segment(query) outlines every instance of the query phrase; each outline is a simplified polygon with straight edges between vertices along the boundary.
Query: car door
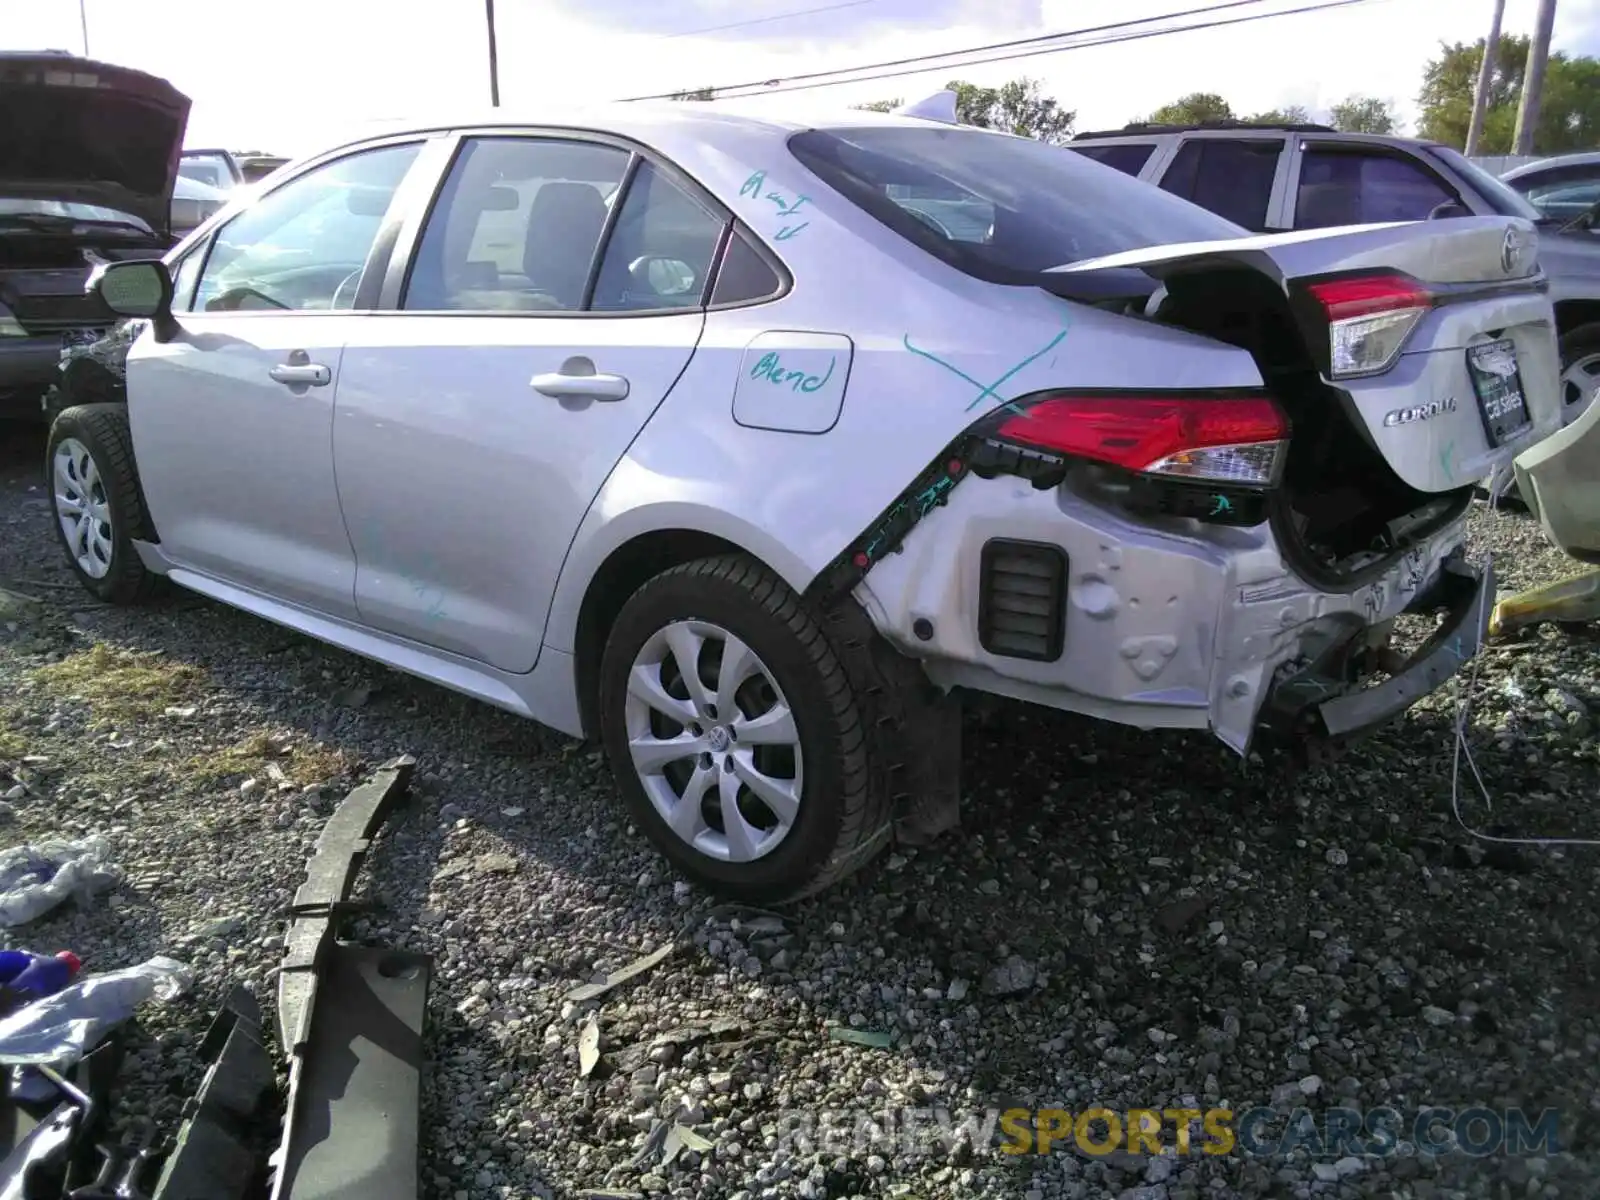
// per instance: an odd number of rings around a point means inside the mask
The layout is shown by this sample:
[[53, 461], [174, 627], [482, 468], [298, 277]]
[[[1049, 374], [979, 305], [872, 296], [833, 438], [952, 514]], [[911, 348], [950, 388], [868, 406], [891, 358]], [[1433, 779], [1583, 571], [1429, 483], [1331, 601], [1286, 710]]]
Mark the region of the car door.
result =
[[463, 138], [454, 162], [421, 227], [401, 236], [414, 249], [392, 263], [382, 311], [360, 318], [347, 346], [336, 399], [333, 446], [340, 498], [356, 559], [355, 600], [364, 624], [515, 673], [533, 669], [563, 558], [590, 504], [622, 454], [688, 365], [704, 326], [705, 287], [728, 221], [715, 204], [666, 166], [606, 138], [481, 132]]
[[353, 617], [354, 559], [341, 517], [333, 473], [332, 408], [342, 349], [364, 273], [390, 202], [423, 145], [421, 139], [360, 149], [313, 167], [263, 195], [216, 230], [203, 246], [188, 250], [178, 266], [174, 302], [180, 334], [163, 343], [142, 336], [128, 356], [130, 419], [142, 482], [166, 554], [180, 568], [335, 616]]
[[1276, 200], [1286, 185], [1285, 138], [1268, 134], [1243, 137], [1187, 136], [1160, 175], [1159, 187], [1211, 211], [1251, 231], [1264, 232], [1272, 228], [1278, 207]]

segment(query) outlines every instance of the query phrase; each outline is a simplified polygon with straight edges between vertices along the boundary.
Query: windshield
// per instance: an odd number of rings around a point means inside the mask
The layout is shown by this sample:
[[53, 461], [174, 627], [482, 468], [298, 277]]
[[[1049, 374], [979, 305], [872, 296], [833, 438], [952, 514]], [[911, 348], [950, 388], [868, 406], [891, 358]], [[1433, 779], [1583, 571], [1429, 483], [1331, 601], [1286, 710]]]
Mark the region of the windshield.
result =
[[113, 208], [98, 205], [47, 199], [0, 198], [0, 221], [9, 216], [36, 216], [60, 218], [64, 220], [125, 224], [149, 233], [153, 233], [148, 224], [136, 216]]
[[1433, 144], [1431, 151], [1479, 192], [1496, 213], [1536, 221], [1544, 219], [1541, 213], [1515, 190], [1450, 147]]
[[806, 131], [790, 138], [790, 151], [814, 173], [898, 233], [960, 269], [986, 279], [1015, 282], [1063, 264], [1156, 245], [1238, 238], [1249, 232], [1204, 209], [1076, 153], [1040, 142], [966, 129], [875, 127]]

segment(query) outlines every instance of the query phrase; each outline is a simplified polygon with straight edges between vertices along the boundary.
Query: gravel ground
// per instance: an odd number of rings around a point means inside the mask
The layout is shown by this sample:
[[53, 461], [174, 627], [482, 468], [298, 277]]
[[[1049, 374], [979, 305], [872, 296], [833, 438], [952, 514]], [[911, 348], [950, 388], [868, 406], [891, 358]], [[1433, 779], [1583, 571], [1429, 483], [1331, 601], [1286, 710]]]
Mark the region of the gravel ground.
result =
[[[776, 916], [719, 908], [672, 877], [625, 821], [594, 749], [197, 598], [135, 613], [94, 606], [72, 583], [49, 526], [37, 437], [13, 434], [0, 452], [0, 583], [39, 599], [0, 616], [0, 838], [107, 833], [128, 882], [91, 908], [67, 907], [12, 938], [43, 952], [69, 945], [100, 971], [168, 952], [197, 968], [197, 994], [145, 1010], [119, 1104], [171, 1127], [198, 1074], [197, 1041], [231, 977], [269, 999], [285, 906], [331, 806], [377, 762], [407, 751], [419, 762], [412, 798], [377, 842], [360, 889], [378, 908], [354, 933], [436, 956], [424, 1094], [422, 1188], [426, 1196], [923, 1197], [1584, 1196], [1600, 1189], [1593, 1115], [1600, 1099], [1600, 848], [1526, 848], [1479, 843], [1451, 817], [1448, 695], [1329, 766], [1291, 777], [1273, 763], [1240, 764], [1207, 738], [1138, 733], [1008, 706], [973, 722], [967, 739], [965, 834], [887, 860], [841, 890]], [[986, 1145], [816, 1144], [779, 1138], [779, 1112], [946, 1108], [956, 1124], [988, 1107], [1246, 1107], [1269, 1104], [1560, 1108], [1561, 1154], [1545, 1158], [1276, 1159], [999, 1154]], [[1482, 659], [1472, 742], [1496, 807], [1462, 800], [1472, 823], [1504, 835], [1599, 836], [1600, 761], [1588, 713], [1600, 706], [1600, 640], [1544, 627]], [[1477, 512], [1474, 536], [1497, 553], [1507, 587], [1530, 586], [1572, 571], [1522, 514]], [[566, 993], [681, 935], [679, 952], [595, 1004], [572, 1004]], [[578, 1041], [594, 1011], [601, 1064], [584, 1080]], [[893, 1035], [888, 1049], [842, 1041], [830, 1028]], [[663, 1115], [702, 1134], [662, 1146]]]

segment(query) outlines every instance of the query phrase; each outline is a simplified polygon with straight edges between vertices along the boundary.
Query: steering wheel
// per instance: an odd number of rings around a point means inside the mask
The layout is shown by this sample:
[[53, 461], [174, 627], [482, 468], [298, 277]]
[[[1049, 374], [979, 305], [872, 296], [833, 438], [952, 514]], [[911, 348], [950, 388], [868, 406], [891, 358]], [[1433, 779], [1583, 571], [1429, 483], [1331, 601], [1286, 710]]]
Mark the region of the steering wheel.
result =
[[353, 306], [355, 289], [363, 272], [363, 268], [357, 268], [344, 278], [337, 287], [330, 302], [330, 309], [336, 310], [341, 308], [340, 299], [347, 286], [351, 289], [351, 302]]
[[1471, 215], [1470, 210], [1458, 200], [1447, 200], [1435, 206], [1429, 213], [1426, 219], [1430, 220], [1448, 219]]

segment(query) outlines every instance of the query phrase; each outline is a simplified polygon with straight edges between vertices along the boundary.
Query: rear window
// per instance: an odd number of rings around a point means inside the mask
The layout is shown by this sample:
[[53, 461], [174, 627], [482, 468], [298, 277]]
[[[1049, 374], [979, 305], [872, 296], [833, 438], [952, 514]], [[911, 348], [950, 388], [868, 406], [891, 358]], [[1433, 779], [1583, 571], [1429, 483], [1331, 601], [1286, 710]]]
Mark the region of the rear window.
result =
[[1155, 147], [1153, 143], [1138, 144], [1086, 145], [1070, 144], [1065, 148], [1130, 175], [1137, 176], [1151, 157]]
[[967, 273], [1001, 282], [1018, 282], [1055, 266], [1156, 245], [1244, 237], [1246, 230], [1196, 206], [1071, 151], [1036, 141], [967, 129], [874, 127], [807, 131], [793, 136], [788, 145], [797, 159], [820, 178], [897, 233]]

